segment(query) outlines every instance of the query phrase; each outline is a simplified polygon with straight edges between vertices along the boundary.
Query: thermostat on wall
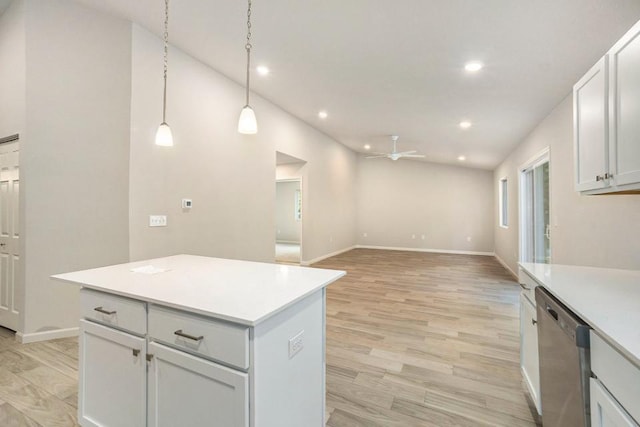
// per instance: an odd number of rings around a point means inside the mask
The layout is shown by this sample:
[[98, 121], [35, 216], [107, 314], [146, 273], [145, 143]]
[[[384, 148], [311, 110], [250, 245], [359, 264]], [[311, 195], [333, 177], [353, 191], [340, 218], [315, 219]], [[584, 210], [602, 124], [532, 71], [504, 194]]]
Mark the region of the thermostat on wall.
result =
[[188, 209], [192, 208], [192, 200], [190, 199], [182, 199], [182, 208], [184, 209]]

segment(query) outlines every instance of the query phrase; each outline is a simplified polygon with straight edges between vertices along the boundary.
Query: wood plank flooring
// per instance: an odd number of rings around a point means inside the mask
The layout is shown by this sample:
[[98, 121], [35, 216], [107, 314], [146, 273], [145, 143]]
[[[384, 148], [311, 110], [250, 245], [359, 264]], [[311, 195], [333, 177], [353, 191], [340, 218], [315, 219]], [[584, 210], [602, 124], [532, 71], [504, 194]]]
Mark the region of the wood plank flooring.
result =
[[327, 427], [362, 426], [536, 426], [522, 380], [519, 365], [519, 286], [493, 257], [357, 249], [313, 265], [319, 267], [347, 270], [347, 276], [329, 287], [327, 295]]
[[77, 368], [78, 348], [76, 337], [29, 344], [21, 344], [15, 341], [13, 332], [0, 328], [0, 427], [58, 427], [77, 426]]
[[[327, 288], [327, 427], [368, 426], [536, 426], [526, 398], [519, 369], [518, 303], [519, 287], [492, 257], [468, 256], [357, 249], [314, 265], [318, 267], [345, 269], [349, 275]], [[77, 338], [22, 345], [15, 341], [12, 332], [0, 329], [0, 426], [52, 427], [77, 425]]]

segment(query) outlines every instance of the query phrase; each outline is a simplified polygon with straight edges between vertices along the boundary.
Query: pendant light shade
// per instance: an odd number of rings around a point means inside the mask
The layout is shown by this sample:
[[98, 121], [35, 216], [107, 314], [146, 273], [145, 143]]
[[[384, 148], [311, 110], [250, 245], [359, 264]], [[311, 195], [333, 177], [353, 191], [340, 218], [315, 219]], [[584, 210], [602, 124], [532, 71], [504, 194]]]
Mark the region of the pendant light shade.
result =
[[167, 87], [168, 56], [168, 31], [169, 9], [169, 0], [165, 0], [165, 10], [164, 33], [164, 69], [163, 104], [162, 122], [158, 128], [155, 139], [155, 145], [168, 147], [173, 146], [173, 139], [171, 130], [169, 126], [166, 122], [166, 109]]
[[171, 129], [167, 123], [163, 122], [158, 128], [155, 139], [155, 144], [159, 146], [173, 146], [173, 139]]
[[247, 58], [246, 67], [246, 86], [245, 88], [246, 102], [241, 112], [238, 123], [238, 132], [242, 134], [257, 134], [257, 122], [255, 114], [249, 103], [250, 89], [250, 57], [252, 45], [251, 44], [251, 8], [252, 4], [251, 0], [248, 0], [247, 23], [247, 33], [245, 49]]
[[248, 105], [242, 109], [239, 120], [238, 125], [238, 132], [242, 134], [257, 134], [257, 123], [255, 114], [252, 108]]

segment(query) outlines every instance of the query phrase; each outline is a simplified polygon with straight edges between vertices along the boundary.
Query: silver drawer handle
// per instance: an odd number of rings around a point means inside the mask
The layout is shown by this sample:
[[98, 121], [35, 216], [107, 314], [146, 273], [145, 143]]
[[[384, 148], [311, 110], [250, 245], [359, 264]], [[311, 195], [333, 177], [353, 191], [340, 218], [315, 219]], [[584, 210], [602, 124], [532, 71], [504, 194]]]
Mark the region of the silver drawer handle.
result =
[[520, 286], [525, 290], [530, 290], [530, 288], [526, 287], [524, 284], [520, 283]]
[[116, 311], [109, 311], [102, 308], [104, 307], [101, 306], [99, 307], [94, 308], [94, 310], [103, 314], [110, 315], [116, 314]]
[[204, 336], [195, 336], [184, 333], [183, 332], [182, 330], [178, 330], [173, 333], [176, 335], [185, 338], [195, 341], [199, 341], [203, 340]]

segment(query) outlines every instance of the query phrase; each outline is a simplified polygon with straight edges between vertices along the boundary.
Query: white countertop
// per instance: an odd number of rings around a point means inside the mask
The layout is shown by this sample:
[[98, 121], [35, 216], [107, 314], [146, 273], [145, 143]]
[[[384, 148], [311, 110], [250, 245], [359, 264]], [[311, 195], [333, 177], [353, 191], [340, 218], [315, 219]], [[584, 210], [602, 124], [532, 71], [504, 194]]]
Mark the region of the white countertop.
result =
[[[52, 278], [80, 285], [89, 288], [175, 308], [247, 325], [253, 326], [335, 281], [347, 273], [342, 271], [243, 261], [187, 255], [178, 255], [169, 257], [129, 263], [57, 275]], [[131, 269], [150, 266], [167, 271], [151, 274], [130, 271]]]
[[640, 368], [640, 271], [551, 264], [520, 263], [521, 267], [540, 284], [587, 323], [602, 337], [615, 347], [633, 363]]

